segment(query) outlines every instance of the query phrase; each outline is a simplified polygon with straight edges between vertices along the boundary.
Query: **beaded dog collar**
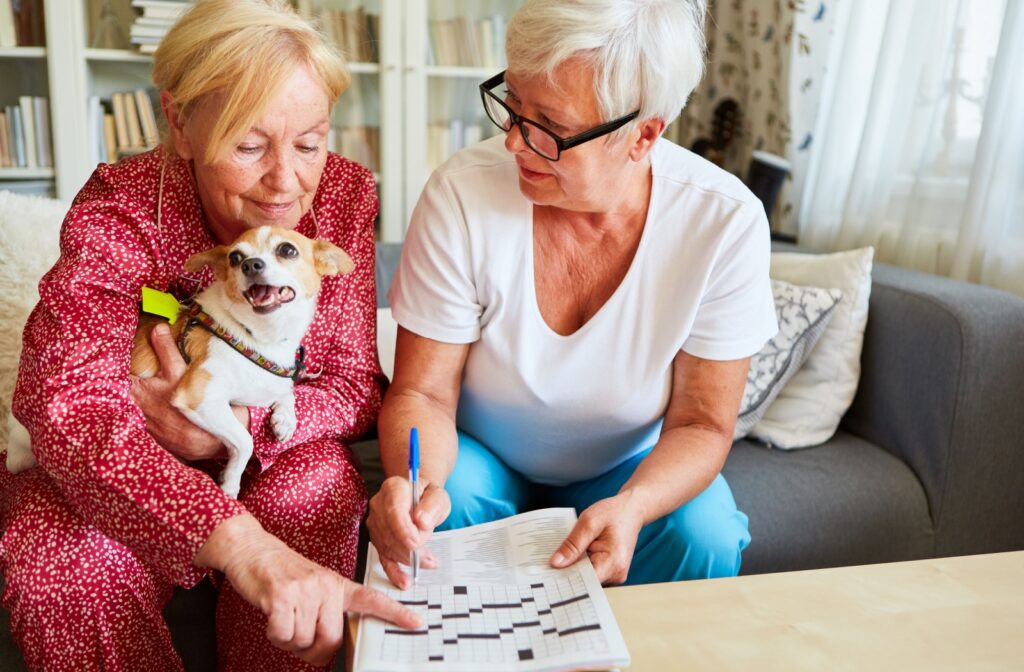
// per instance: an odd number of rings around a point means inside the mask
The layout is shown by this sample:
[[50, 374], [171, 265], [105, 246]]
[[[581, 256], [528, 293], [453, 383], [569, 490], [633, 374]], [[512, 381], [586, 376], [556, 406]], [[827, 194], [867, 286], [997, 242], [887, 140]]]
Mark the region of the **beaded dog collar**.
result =
[[265, 357], [258, 352], [243, 343], [239, 338], [232, 334], [201, 309], [201, 305], [196, 302], [188, 304], [183, 315], [188, 320], [179, 335], [177, 344], [186, 362], [191, 361], [185, 350], [185, 339], [188, 331], [195, 326], [201, 327], [228, 344], [234, 349], [255, 364], [275, 375], [297, 381], [305, 368], [305, 348], [301, 345], [297, 348], [294, 366], [290, 367], [285, 367]]

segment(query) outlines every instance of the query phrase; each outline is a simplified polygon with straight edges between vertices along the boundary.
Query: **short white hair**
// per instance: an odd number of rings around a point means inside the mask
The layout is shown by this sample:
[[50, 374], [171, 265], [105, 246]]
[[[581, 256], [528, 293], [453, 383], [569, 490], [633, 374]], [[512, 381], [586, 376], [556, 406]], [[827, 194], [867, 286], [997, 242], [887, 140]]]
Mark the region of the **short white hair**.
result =
[[677, 117], [704, 73], [705, 57], [704, 22], [708, 0], [527, 0], [509, 21], [506, 32], [506, 51], [510, 71], [521, 76], [550, 76], [558, 65], [571, 58], [583, 58], [595, 69], [594, 91], [604, 120], [609, 121], [639, 109], [638, 119], [661, 118], [667, 125]]

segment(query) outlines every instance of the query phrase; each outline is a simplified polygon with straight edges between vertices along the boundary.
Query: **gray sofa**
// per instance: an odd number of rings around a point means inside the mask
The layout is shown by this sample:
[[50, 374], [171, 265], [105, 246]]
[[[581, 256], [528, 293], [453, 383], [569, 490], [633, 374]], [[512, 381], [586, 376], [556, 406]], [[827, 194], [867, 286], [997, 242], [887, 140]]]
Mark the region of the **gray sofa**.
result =
[[[778, 451], [747, 440], [736, 442], [724, 470], [740, 509], [748, 514], [753, 541], [743, 557], [742, 573], [749, 574], [1024, 549], [1024, 299], [986, 288], [881, 265], [875, 267], [858, 393], [837, 434], [824, 445], [797, 451]], [[191, 591], [180, 591], [164, 611], [187, 670], [215, 670], [212, 611], [215, 596], [207, 584]], [[400, 252], [398, 245], [378, 246], [378, 304], [387, 305], [384, 293]], [[365, 441], [356, 448], [371, 490], [381, 480], [375, 442]], [[4, 626], [0, 652], [0, 670], [24, 669]]]

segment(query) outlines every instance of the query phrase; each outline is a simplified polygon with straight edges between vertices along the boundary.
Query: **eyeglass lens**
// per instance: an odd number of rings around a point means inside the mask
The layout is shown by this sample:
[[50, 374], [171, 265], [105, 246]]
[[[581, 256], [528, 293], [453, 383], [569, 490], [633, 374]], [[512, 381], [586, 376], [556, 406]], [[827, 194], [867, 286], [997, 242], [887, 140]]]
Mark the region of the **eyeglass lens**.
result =
[[[524, 141], [540, 155], [553, 160], [559, 156], [557, 143], [553, 137], [538, 125], [526, 119], [521, 119], [520, 126]], [[513, 121], [508, 109], [492, 96], [484, 96], [486, 111], [494, 123], [507, 132], [511, 130]]]

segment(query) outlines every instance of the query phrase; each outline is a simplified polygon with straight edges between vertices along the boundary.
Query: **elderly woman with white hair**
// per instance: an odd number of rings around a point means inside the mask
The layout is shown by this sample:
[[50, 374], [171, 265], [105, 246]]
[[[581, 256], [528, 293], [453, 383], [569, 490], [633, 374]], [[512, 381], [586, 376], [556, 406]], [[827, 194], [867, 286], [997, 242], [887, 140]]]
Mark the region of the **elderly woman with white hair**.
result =
[[[769, 281], [769, 231], [763, 206], [736, 178], [659, 136], [680, 111], [703, 71], [703, 0], [528, 0], [507, 26], [508, 69], [480, 85], [489, 118], [506, 133], [458, 153], [432, 175], [415, 210], [389, 299], [399, 328], [394, 377], [378, 425], [387, 479], [370, 504], [369, 528], [390, 579], [401, 587], [410, 583], [402, 567], [417, 549], [426, 568], [439, 562], [424, 545], [433, 531], [487, 522], [540, 506], [572, 506], [581, 516], [550, 561], [564, 567], [587, 553], [604, 583], [642, 583], [736, 575], [749, 535], [746, 521], [720, 472], [728, 454], [750, 359], [777, 330]], [[406, 473], [407, 436], [417, 426], [421, 442], [422, 498], [413, 511]]]

